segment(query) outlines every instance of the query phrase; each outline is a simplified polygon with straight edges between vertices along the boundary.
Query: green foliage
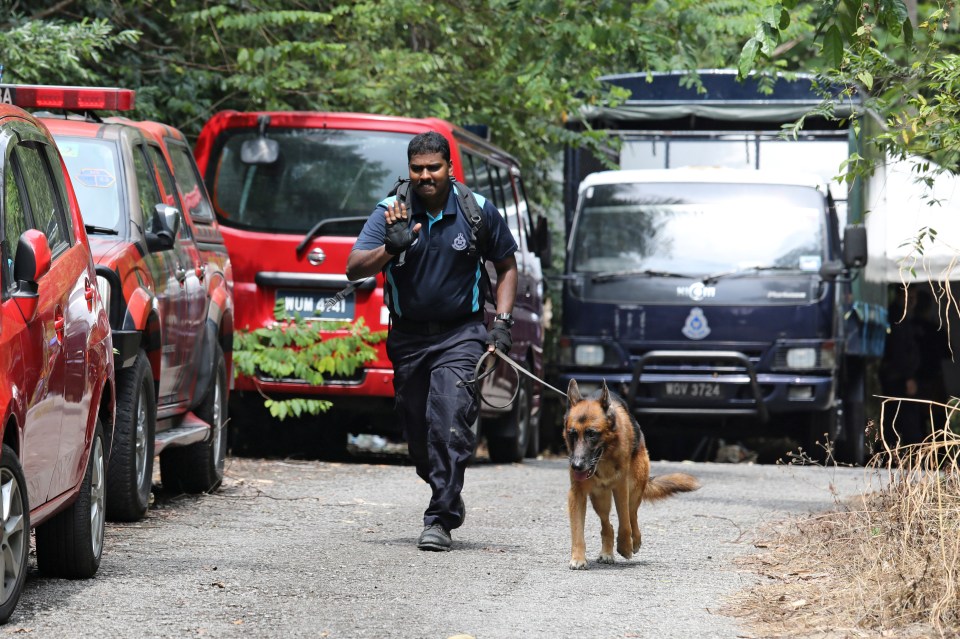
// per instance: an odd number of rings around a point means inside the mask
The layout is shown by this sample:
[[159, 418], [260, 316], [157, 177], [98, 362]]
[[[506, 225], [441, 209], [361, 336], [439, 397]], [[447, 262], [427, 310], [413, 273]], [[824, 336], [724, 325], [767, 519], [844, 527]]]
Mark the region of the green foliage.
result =
[[[322, 385], [329, 377], [351, 375], [365, 363], [376, 359], [377, 354], [374, 346], [385, 338], [386, 331], [371, 332], [361, 318], [352, 324], [345, 322], [338, 323], [283, 319], [283, 302], [279, 301], [274, 312], [278, 320], [275, 325], [250, 331], [240, 330], [234, 333], [233, 358], [236, 375], [298, 380], [311, 385]], [[316, 415], [329, 409], [331, 402], [324, 400], [299, 398], [279, 400], [267, 397], [265, 403], [271, 415], [280, 419], [307, 414]], [[324, 337], [320, 330], [339, 330], [336, 336]]]
[[108, 21], [103, 19], [83, 19], [77, 22], [45, 21], [28, 20], [18, 15], [11, 15], [5, 22], [5, 27], [0, 33], [0, 49], [4, 52], [0, 62], [4, 67], [3, 80], [7, 83], [27, 84], [48, 82], [52, 76], [58, 78], [57, 84], [99, 84], [99, 74], [93, 69], [103, 62], [104, 56], [122, 46], [133, 46], [140, 35], [131, 29], [115, 33]]

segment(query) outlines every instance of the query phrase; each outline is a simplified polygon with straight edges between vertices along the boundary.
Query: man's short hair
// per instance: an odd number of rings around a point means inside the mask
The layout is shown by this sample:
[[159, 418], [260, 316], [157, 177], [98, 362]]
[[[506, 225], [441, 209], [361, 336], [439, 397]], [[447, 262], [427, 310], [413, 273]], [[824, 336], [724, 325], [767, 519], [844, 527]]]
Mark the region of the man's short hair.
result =
[[451, 158], [450, 146], [448, 140], [442, 135], [434, 131], [430, 131], [416, 135], [412, 138], [408, 146], [408, 161], [417, 155], [440, 153], [445, 161], [449, 163]]

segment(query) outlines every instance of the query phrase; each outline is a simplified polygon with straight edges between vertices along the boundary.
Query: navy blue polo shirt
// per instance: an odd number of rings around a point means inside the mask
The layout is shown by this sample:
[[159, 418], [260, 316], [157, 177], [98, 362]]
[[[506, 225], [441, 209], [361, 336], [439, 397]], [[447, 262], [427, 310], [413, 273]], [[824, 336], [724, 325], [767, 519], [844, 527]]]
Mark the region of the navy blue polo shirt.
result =
[[[468, 257], [470, 225], [466, 215], [459, 210], [458, 199], [452, 188], [443, 212], [434, 219], [430, 216], [411, 188], [408, 197], [408, 220], [412, 226], [419, 222], [422, 226], [414, 243], [406, 252], [404, 265], [399, 265], [399, 256], [395, 256], [384, 268], [387, 285], [385, 292], [386, 303], [393, 313], [407, 319], [422, 321], [444, 321], [464, 317], [483, 308], [479, 259]], [[519, 248], [506, 222], [492, 203], [475, 192], [490, 239], [486, 249], [478, 247], [486, 260], [496, 262], [511, 256]], [[354, 245], [353, 250], [372, 250], [384, 244], [386, 226], [385, 213], [387, 206], [397, 198], [392, 195], [379, 203], [365, 224]]]

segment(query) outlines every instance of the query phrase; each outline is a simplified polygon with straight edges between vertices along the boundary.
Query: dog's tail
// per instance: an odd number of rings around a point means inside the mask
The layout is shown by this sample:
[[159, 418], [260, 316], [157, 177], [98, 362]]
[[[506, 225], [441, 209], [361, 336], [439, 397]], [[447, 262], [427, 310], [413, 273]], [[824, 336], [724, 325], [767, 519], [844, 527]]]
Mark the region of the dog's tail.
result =
[[689, 474], [681, 473], [674, 473], [666, 475], [651, 477], [647, 482], [643, 498], [646, 501], [654, 501], [666, 498], [676, 493], [687, 492], [697, 490], [700, 486], [698, 480]]

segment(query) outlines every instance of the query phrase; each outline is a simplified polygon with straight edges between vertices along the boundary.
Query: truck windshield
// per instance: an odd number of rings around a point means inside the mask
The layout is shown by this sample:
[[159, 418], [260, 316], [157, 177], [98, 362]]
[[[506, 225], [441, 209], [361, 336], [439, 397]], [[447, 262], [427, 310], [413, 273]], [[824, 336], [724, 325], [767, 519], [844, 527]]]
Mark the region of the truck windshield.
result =
[[[220, 222], [234, 227], [296, 233], [304, 233], [323, 219], [367, 216], [385, 196], [399, 177], [407, 177], [406, 152], [411, 135], [371, 131], [324, 129], [268, 129], [267, 136], [279, 144], [279, 153], [275, 162], [264, 164], [249, 164], [241, 161], [242, 144], [257, 137], [257, 130], [244, 130], [228, 137], [223, 146], [217, 166], [213, 194], [215, 208]], [[325, 234], [357, 235], [360, 228], [355, 222], [325, 227]]]
[[688, 274], [693, 279], [743, 272], [744, 276], [761, 276], [771, 271], [779, 273], [818, 272], [826, 249], [825, 195], [810, 187], [757, 184], [683, 183], [620, 183], [591, 186], [583, 193], [575, 222], [570, 261], [574, 272], [599, 274], [652, 273]]

